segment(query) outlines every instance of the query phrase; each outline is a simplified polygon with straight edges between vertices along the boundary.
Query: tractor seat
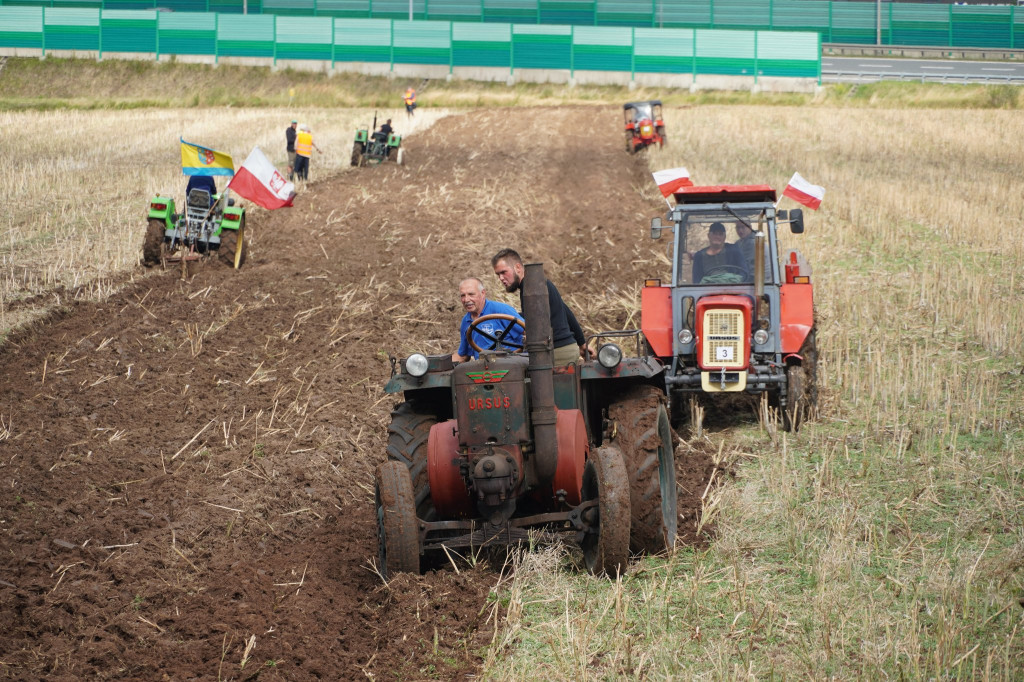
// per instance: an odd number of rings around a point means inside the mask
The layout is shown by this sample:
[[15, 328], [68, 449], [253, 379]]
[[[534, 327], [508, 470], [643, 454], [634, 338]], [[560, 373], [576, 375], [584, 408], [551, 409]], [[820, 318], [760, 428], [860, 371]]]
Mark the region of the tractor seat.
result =
[[194, 188], [189, 191], [187, 198], [187, 203], [189, 207], [200, 208], [204, 210], [208, 210], [212, 203], [212, 198], [210, 192], [206, 190], [197, 188]]
[[377, 131], [372, 134], [372, 139], [383, 142], [386, 142], [387, 138], [387, 134]]

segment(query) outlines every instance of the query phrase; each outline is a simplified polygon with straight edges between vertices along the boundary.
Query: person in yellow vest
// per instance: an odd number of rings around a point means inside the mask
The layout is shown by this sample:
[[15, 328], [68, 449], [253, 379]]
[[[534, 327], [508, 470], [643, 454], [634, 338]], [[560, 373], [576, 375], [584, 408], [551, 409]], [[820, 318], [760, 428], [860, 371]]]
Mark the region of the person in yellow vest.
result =
[[414, 88], [410, 86], [407, 89], [403, 97], [406, 108], [407, 114], [411, 118], [414, 114], [413, 112], [416, 107], [416, 92]]
[[309, 164], [312, 151], [315, 148], [319, 153], [323, 153], [313, 141], [310, 127], [307, 125], [301, 125], [296, 138], [295, 147], [296, 156], [295, 160], [294, 173], [297, 179], [308, 180]]

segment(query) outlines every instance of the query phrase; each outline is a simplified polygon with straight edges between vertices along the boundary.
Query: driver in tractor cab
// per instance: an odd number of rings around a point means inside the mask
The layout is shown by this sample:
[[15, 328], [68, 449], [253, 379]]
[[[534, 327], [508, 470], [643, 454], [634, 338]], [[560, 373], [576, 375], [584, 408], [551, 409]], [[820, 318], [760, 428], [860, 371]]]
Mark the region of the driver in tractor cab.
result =
[[[463, 279], [459, 286], [460, 301], [466, 312], [460, 324], [460, 344], [458, 350], [451, 355], [454, 362], [461, 362], [479, 357], [478, 351], [469, 343], [466, 333], [471, 323], [482, 316], [500, 314], [509, 315], [519, 320], [523, 319], [512, 306], [504, 303], [487, 299], [482, 281], [474, 277]], [[483, 321], [474, 332], [474, 340], [480, 348], [512, 351], [521, 349], [524, 345], [523, 334], [523, 327], [511, 321], [496, 319]]]
[[734, 273], [738, 270], [746, 273], [746, 269], [741, 252], [735, 245], [726, 243], [726, 229], [724, 224], [720, 222], [715, 222], [710, 225], [708, 232], [709, 246], [693, 254], [692, 282], [696, 284], [707, 283], [716, 283], [709, 278], [714, 275], [716, 270]]
[[[379, 131], [374, 133], [374, 137], [385, 143], [387, 142], [394, 129], [391, 125], [391, 119], [387, 119], [380, 127]], [[392, 147], [388, 146], [385, 150], [385, 154], [387, 158], [390, 158]]]

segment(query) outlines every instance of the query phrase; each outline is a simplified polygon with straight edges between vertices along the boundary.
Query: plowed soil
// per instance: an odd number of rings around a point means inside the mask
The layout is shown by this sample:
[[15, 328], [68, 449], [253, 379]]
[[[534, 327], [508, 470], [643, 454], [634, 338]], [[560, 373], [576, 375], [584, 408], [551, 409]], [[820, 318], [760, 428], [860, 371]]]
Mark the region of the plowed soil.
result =
[[[500, 293], [488, 259], [501, 246], [517, 247], [527, 260], [541, 260], [566, 298], [578, 301], [633, 287], [651, 272], [656, 245], [645, 237], [647, 221], [665, 207], [636, 189], [650, 182], [645, 165], [622, 150], [618, 109], [608, 108], [475, 112], [446, 119], [419, 136], [406, 139], [408, 165], [361, 168], [308, 186], [291, 210], [250, 212], [251, 251], [240, 272], [210, 261], [184, 280], [179, 269], [139, 269], [128, 276], [120, 293], [103, 303], [68, 303], [43, 321], [14, 335], [0, 353], [0, 676], [18, 679], [459, 679], [475, 673], [495, 625], [486, 598], [498, 575], [485, 566], [397, 577], [386, 586], [375, 572], [372, 470], [384, 458], [387, 421], [397, 398], [381, 391], [391, 372], [390, 355], [452, 351], [460, 317], [457, 281], [475, 274]], [[679, 464], [680, 503], [681, 529], [692, 527], [709, 464], [693, 457]], [[586, 330], [607, 326], [577, 310]], [[140, 256], [145, 224], [139, 219]]]

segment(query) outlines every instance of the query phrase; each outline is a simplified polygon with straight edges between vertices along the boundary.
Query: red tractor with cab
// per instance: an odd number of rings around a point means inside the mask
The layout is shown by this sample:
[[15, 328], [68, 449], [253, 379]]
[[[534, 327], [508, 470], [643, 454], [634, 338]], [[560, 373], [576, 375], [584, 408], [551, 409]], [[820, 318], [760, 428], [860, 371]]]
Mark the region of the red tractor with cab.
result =
[[662, 104], [660, 100], [630, 102], [624, 105], [625, 132], [626, 152], [634, 153], [652, 145], [664, 146], [667, 142], [664, 122], [662, 116]]
[[777, 239], [778, 225], [787, 223], [794, 235], [804, 232], [803, 210], [777, 211], [775, 191], [768, 185], [683, 187], [674, 193], [676, 204], [667, 214], [667, 224], [659, 217], [651, 220], [651, 237], [657, 239], [668, 230], [674, 238], [671, 282], [647, 280], [642, 291], [641, 327], [650, 353], [668, 367], [665, 378], [670, 404], [678, 409], [686, 395], [731, 393], [767, 394], [772, 404], [782, 412], [784, 429], [796, 430], [804, 418], [817, 407], [817, 350], [811, 267], [796, 249], [781, 254]]

